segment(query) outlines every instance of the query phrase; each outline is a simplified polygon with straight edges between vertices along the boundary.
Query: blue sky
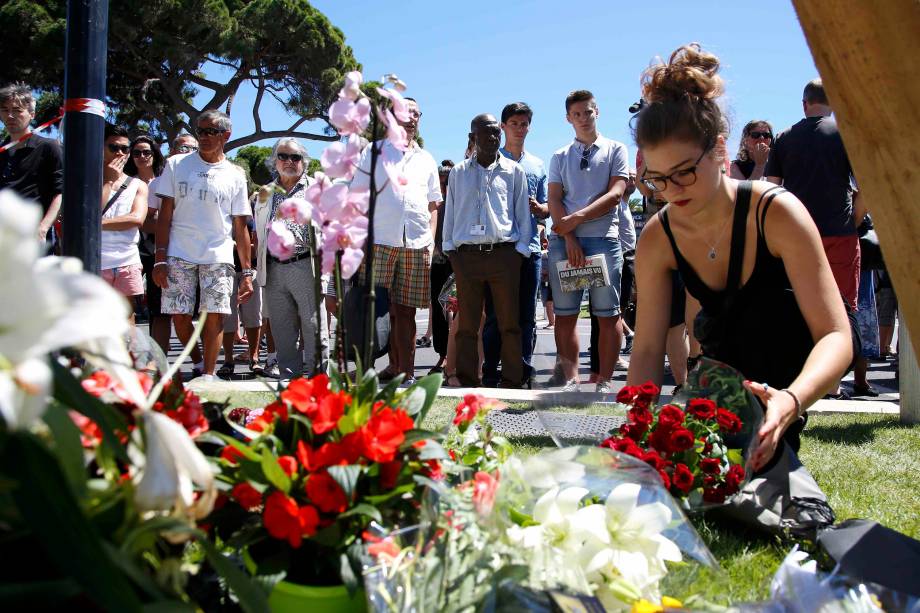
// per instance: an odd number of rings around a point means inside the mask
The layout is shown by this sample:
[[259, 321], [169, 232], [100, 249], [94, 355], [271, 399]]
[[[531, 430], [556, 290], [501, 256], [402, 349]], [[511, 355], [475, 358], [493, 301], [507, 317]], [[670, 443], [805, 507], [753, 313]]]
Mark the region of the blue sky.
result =
[[[462, 158], [471, 117], [485, 111], [498, 115], [506, 102], [526, 101], [536, 112], [526, 148], [547, 162], [553, 151], [570, 141], [574, 134], [565, 119], [564, 98], [570, 90], [584, 88], [594, 91], [600, 110], [599, 127], [602, 134], [628, 144], [632, 158], [635, 149], [628, 127], [628, 106], [639, 98], [639, 76], [655, 57], [666, 57], [679, 45], [696, 40], [720, 57], [727, 90], [723, 102], [733, 125], [729, 151], [735, 151], [742, 125], [754, 117], [770, 120], [778, 131], [801, 119], [801, 88], [818, 74], [791, 3], [781, 2], [649, 1], [571, 4], [546, 0], [490, 2], [476, 0], [458, 3], [426, 2], [418, 0], [379, 2], [319, 0], [312, 3], [343, 31], [367, 77], [375, 79], [392, 71], [410, 86], [406, 94], [418, 99], [423, 113], [420, 129], [427, 148], [437, 160]], [[236, 133], [251, 129], [251, 91], [241, 90], [232, 113]], [[276, 105], [265, 109], [262, 125], [285, 128], [292, 120]], [[318, 158], [324, 143], [305, 141], [311, 155]]]

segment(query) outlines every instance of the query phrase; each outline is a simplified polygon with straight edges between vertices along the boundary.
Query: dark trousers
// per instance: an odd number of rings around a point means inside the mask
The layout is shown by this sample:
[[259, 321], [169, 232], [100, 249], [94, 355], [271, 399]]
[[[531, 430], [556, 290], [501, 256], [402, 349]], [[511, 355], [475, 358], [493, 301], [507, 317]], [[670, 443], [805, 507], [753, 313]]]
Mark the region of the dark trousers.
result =
[[[524, 381], [528, 380], [533, 372], [532, 359], [536, 338], [536, 303], [541, 273], [541, 257], [539, 253], [531, 253], [530, 257], [522, 260], [519, 285], [519, 325], [521, 332], [521, 343]], [[501, 355], [501, 339], [491, 293], [487, 288], [486, 293], [486, 319], [483, 331], [484, 361], [483, 370], [483, 379], [485, 384], [497, 384], [499, 380], [498, 368]]]
[[490, 252], [457, 250], [450, 259], [456, 276], [459, 318], [456, 336], [456, 348], [457, 376], [463, 386], [480, 386], [479, 374], [478, 335], [484, 306], [486, 289], [491, 290], [492, 297], [501, 338], [502, 386], [520, 387], [523, 377], [523, 365], [521, 349], [521, 333], [518, 321], [519, 311], [519, 287], [522, 256], [514, 249], [513, 242], [499, 246]]
[[433, 260], [430, 269], [431, 301], [430, 315], [432, 330], [433, 348], [439, 356], [446, 357], [449, 333], [449, 323], [445, 317], [443, 309], [438, 299], [443, 286], [453, 271], [449, 261], [437, 262]]

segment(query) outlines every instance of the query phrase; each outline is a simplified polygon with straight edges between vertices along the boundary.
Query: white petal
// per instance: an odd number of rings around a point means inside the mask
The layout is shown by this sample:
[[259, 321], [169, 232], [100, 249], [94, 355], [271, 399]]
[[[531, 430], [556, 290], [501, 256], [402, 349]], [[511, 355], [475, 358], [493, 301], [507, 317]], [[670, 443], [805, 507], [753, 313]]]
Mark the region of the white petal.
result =
[[657, 535], [667, 528], [671, 521], [672, 515], [670, 508], [659, 502], [655, 502], [636, 507], [630, 514], [629, 518], [625, 525], [625, 529], [636, 529], [641, 535]]
[[608, 512], [612, 517], [625, 519], [630, 515], [637, 504], [638, 498], [641, 488], [638, 484], [632, 483], [622, 483], [614, 488], [608, 496], [605, 502]]
[[52, 374], [46, 359], [35, 358], [26, 360], [14, 366], [13, 370], [0, 373], [0, 410], [9, 430], [27, 429], [40, 419], [47, 406], [47, 398], [50, 393], [52, 384]]
[[533, 519], [541, 523], [545, 523], [552, 513], [555, 506], [556, 499], [558, 492], [558, 488], [553, 487], [541, 496], [534, 505]]
[[604, 506], [599, 504], [592, 504], [577, 510], [572, 518], [573, 532], [584, 537], [587, 540], [592, 540], [596, 542], [607, 544], [611, 543], [610, 533], [607, 526], [607, 521], [606, 510]]
[[580, 502], [590, 491], [581, 487], [569, 487], [562, 490], [557, 497], [556, 502], [560, 512], [565, 516], [569, 516], [573, 514], [578, 510]]

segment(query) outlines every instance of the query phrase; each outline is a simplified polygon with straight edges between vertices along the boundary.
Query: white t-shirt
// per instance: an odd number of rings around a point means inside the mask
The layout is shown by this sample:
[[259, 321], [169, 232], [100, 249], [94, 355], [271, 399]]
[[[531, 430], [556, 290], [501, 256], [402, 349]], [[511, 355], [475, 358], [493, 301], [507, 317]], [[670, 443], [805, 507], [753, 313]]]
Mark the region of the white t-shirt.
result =
[[[105, 230], [101, 232], [101, 270], [107, 270], [141, 263], [138, 247], [139, 230], [136, 228], [127, 230]], [[130, 213], [141, 180], [132, 178], [126, 187], [101, 218], [110, 219]], [[119, 181], [114, 188], [116, 191], [123, 184]]]
[[157, 194], [157, 190], [159, 186], [160, 177], [156, 176], [148, 185], [148, 209], [159, 209], [161, 200]]
[[169, 197], [175, 200], [167, 255], [196, 264], [233, 263], [233, 217], [252, 215], [248, 202], [245, 174], [227, 159], [214, 164], [203, 161], [198, 152], [188, 154], [168, 159], [164, 170], [155, 186], [156, 193], [162, 198]]

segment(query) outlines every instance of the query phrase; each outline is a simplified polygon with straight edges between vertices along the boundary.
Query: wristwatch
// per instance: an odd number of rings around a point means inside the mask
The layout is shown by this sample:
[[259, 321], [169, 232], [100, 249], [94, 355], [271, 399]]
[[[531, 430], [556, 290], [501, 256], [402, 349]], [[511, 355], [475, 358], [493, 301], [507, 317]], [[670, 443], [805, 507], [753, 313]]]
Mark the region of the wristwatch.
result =
[[248, 268], [250, 269], [244, 269], [240, 272], [242, 277], [247, 277], [251, 278], [255, 276], [256, 274], [256, 270], [254, 269]]

